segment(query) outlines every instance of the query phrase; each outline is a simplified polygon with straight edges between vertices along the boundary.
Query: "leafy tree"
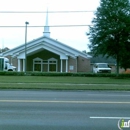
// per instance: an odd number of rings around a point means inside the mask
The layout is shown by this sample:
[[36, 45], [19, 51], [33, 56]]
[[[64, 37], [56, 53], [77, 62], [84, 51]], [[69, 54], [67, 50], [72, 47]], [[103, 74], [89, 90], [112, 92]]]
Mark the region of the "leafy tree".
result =
[[[130, 5], [129, 0], [101, 0], [100, 2], [100, 6], [98, 7], [96, 13], [95, 11], [95, 16], [92, 21], [93, 26], [90, 26], [89, 29], [89, 33], [87, 34], [89, 37], [90, 42], [89, 47], [91, 51], [96, 55], [94, 56], [101, 54], [110, 56], [116, 59], [117, 69], [117, 77], [119, 73], [119, 64], [121, 64], [121, 62], [124, 62], [124, 58], [126, 61], [129, 56], [130, 58], [130, 52], [129, 54], [130, 48]], [[121, 65], [124, 66], [123, 64]]]
[[8, 49], [10, 48], [6, 47], [2, 49], [0, 49], [0, 53], [10, 50]]
[[[120, 62], [120, 66], [125, 69], [126, 72], [127, 68], [130, 68], [130, 52], [128, 52], [124, 54], [121, 58]], [[130, 50], [130, 49], [129, 48], [129, 50]]]

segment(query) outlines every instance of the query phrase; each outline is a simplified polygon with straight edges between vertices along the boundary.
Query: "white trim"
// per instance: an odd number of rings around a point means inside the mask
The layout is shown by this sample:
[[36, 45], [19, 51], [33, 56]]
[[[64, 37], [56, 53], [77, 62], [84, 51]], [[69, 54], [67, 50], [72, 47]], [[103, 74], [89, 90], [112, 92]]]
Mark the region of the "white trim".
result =
[[[33, 61], [33, 71], [35, 71], [35, 65], [38, 64], [36, 65], [40, 64], [40, 70], [38, 70], [42, 72], [42, 64], [43, 60], [41, 58], [37, 57], [38, 58], [34, 58]], [[38, 62], [38, 63], [37, 64], [37, 62]]]
[[78, 65], [78, 59], [77, 61], [78, 57], [76, 57], [76, 71], [77, 73]]
[[18, 59], [18, 72], [20, 72], [21, 64], [20, 63], [20, 59]]
[[66, 59], [66, 72], [68, 72], [68, 59]]
[[25, 59], [23, 59], [23, 72], [25, 72]]
[[[35, 64], [40, 64], [41, 66], [41, 70], [39, 71], [43, 72], [44, 67], [42, 66], [46, 64], [48, 67], [47, 72], [51, 72], [50, 69], [50, 64], [55, 64], [56, 66], [56, 73], [57, 71], [58, 61], [57, 63], [58, 60], [54, 58], [51, 58], [47, 60], [43, 60], [43, 59], [36, 57], [38, 58], [34, 58], [33, 61], [33, 71], [35, 71]], [[45, 61], [47, 62], [44, 62]]]
[[61, 73], [62, 71], [62, 65], [63, 67], [62, 62], [63, 62], [61, 58]]
[[[39, 47], [42, 48], [49, 49], [49, 50], [61, 55], [62, 54], [66, 55], [67, 54], [72, 57], [81, 56], [88, 59], [92, 56], [90, 56], [84, 53], [73, 48], [62, 43], [51, 38], [45, 37], [42, 37], [38, 38], [27, 43], [27, 53], [28, 51], [27, 55], [28, 54], [35, 51], [35, 48], [37, 48], [37, 46], [39, 50]], [[14, 55], [18, 53], [19, 53], [19, 57], [23, 52], [24, 54], [25, 48], [24, 50], [25, 46], [24, 44], [22, 45], [17, 47], [2, 53], [4, 55], [2, 56], [7, 56], [11, 54], [15, 54]], [[46, 45], [46, 48], [45, 47]]]
[[49, 60], [48, 62], [48, 73], [49, 71]]
[[[48, 66], [49, 64], [48, 69], [49, 71], [47, 72], [51, 72], [50, 69], [50, 64], [54, 64], [53, 65], [55, 64], [56, 66], [56, 73], [57, 71], [57, 59], [53, 58], [49, 58], [51, 59], [48, 59]], [[53, 63], [50, 63], [51, 62]], [[54, 62], [55, 62], [56, 63], [54, 63]]]

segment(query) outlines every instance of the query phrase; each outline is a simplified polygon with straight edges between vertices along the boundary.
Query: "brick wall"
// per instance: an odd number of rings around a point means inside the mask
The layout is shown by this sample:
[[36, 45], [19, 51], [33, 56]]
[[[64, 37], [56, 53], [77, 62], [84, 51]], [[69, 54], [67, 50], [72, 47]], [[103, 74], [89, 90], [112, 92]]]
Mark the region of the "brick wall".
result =
[[68, 71], [71, 72], [77, 72], [77, 68], [76, 70], [77, 67], [76, 63], [77, 65], [77, 63], [76, 59], [69, 57], [68, 62]]
[[[90, 72], [91, 70], [90, 64], [90, 60], [80, 56], [76, 58], [75, 59], [71, 57], [68, 58], [68, 72]], [[8, 60], [9, 58], [10, 64], [12, 59], [12, 61], [13, 65], [17, 67], [18, 70], [18, 61], [16, 57], [15, 58], [11, 58], [11, 56], [7, 56]], [[31, 70], [27, 70], [29, 71], [33, 71], [32, 70], [32, 63], [33, 65], [32, 59], [37, 56], [33, 56], [32, 54], [31, 58], [29, 56], [27, 60], [29, 63], [30, 59], [31, 59], [31, 61], [29, 65], [28, 65], [31, 69]], [[57, 55], [52, 55], [57, 59], [58, 59], [58, 72], [60, 72], [60, 67], [61, 69], [60, 63], [61, 63], [58, 55], [58, 57], [55, 57]], [[61, 71], [66, 72], [66, 62], [67, 61], [63, 60], [63, 70]], [[21, 61], [21, 70], [22, 72], [22, 68], [23, 64]]]
[[77, 59], [77, 64], [78, 68], [77, 72], [91, 72], [90, 61], [90, 59], [87, 59], [83, 57], [79, 56]]
[[[80, 56], [78, 57], [76, 58], [78, 59], [74, 59], [70, 57], [69, 60], [69, 72], [91, 72], [90, 61], [90, 60]], [[71, 68], [73, 65], [73, 70], [71, 70]]]

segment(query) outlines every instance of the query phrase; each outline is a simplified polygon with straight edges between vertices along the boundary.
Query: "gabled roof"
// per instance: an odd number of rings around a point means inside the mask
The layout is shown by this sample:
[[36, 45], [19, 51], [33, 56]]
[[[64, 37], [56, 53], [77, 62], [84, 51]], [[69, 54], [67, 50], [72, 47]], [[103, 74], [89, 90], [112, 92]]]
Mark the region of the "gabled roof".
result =
[[[56, 40], [49, 37], [42, 36], [42, 37], [36, 39], [31, 41], [26, 44], [26, 49], [27, 55], [31, 55], [31, 54], [36, 52], [40, 50], [44, 50], [45, 49], [54, 53], [61, 56], [62, 57], [69, 56], [75, 58], [78, 56], [81, 56], [85, 58], [91, 58], [91, 56], [80, 51], [71, 47]], [[4, 57], [5, 56], [12, 55], [12, 56], [16, 56], [20, 58], [24, 58], [25, 56], [25, 44], [23, 44], [19, 46], [7, 51], [2, 53]]]

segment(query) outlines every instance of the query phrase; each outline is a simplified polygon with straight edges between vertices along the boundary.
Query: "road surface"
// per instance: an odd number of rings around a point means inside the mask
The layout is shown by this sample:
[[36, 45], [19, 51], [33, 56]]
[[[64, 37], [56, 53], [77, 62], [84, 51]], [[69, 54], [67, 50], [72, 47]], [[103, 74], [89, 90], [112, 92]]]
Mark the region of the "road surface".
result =
[[119, 120], [123, 118], [126, 121], [130, 120], [130, 92], [105, 91], [42, 91], [36, 90], [28, 91], [30, 90], [25, 91], [21, 90], [1, 90], [0, 93], [0, 130], [119, 130], [117, 125]]

